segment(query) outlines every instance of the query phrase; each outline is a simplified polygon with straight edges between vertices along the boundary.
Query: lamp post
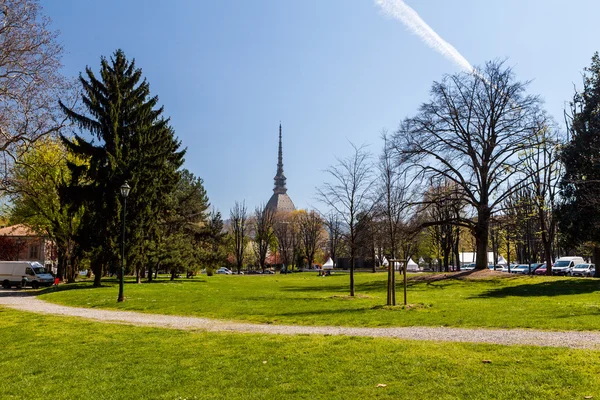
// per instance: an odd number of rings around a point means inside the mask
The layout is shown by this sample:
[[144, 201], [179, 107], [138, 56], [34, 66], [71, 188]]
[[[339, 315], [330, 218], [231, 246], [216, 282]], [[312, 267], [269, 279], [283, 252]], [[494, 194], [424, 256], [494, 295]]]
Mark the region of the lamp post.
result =
[[123, 292], [124, 286], [124, 278], [125, 256], [125, 229], [126, 207], [126, 203], [131, 187], [125, 182], [120, 188], [120, 193], [124, 200], [123, 215], [122, 243], [122, 258], [120, 280], [119, 289], [118, 302], [123, 302], [124, 300]]

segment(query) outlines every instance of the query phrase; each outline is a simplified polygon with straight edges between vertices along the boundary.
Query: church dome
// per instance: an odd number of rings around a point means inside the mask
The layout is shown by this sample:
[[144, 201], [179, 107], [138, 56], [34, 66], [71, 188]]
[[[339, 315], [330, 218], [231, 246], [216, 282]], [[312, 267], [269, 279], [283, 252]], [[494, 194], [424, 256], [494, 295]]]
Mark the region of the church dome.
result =
[[267, 204], [265, 208], [272, 210], [276, 213], [281, 212], [290, 212], [295, 210], [295, 207], [291, 199], [287, 194], [286, 179], [283, 169], [282, 148], [282, 128], [280, 123], [279, 130], [279, 142], [278, 157], [277, 172], [274, 178], [275, 185], [273, 191], [274, 192]]

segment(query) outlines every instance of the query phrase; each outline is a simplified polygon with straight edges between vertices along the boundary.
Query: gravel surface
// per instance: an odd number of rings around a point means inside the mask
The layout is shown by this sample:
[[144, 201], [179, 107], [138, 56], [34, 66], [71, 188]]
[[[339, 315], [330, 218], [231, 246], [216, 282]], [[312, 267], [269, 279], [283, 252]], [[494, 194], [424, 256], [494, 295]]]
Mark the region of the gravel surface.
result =
[[97, 321], [186, 330], [197, 330], [213, 332], [235, 332], [292, 335], [302, 334], [321, 335], [336, 335], [395, 338], [413, 340], [501, 344], [505, 345], [524, 345], [594, 349], [600, 349], [600, 332], [584, 331], [545, 331], [525, 329], [476, 329], [437, 327], [399, 327], [373, 328], [322, 326], [301, 326], [257, 324], [191, 317], [151, 314], [134, 312], [70, 307], [45, 302], [23, 292], [13, 291], [0, 292], [0, 305], [23, 311], [79, 317]]

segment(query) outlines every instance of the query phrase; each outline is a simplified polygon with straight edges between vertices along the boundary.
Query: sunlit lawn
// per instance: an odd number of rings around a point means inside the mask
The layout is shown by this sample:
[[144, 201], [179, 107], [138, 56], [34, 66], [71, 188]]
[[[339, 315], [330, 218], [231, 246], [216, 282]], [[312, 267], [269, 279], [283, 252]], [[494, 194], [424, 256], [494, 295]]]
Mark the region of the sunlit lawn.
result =
[[[398, 307], [391, 309], [382, 307], [385, 303], [386, 273], [361, 273], [356, 276], [356, 299], [348, 296], [348, 274], [339, 274], [324, 278], [312, 273], [301, 273], [292, 275], [244, 276], [203, 276], [187, 279], [138, 284], [131, 282], [125, 285], [126, 302], [116, 304], [118, 286], [114, 280], [105, 281], [102, 288], [92, 288], [89, 282], [46, 289], [39, 298], [66, 305], [132, 310], [153, 313], [188, 315], [276, 324], [371, 326], [447, 326], [558, 329], [571, 330], [589, 330], [600, 329], [600, 280], [536, 276], [508, 277], [489, 280], [447, 280], [428, 283], [409, 281], [408, 296], [409, 308]], [[398, 287], [398, 301], [402, 302], [401, 281]]]
[[202, 333], [98, 323], [68, 317], [46, 316], [0, 308], [0, 399], [339, 399], [403, 398], [412, 399], [582, 399], [586, 396], [600, 397], [600, 352], [555, 348], [419, 342], [383, 339], [324, 336], [285, 336], [224, 333]]

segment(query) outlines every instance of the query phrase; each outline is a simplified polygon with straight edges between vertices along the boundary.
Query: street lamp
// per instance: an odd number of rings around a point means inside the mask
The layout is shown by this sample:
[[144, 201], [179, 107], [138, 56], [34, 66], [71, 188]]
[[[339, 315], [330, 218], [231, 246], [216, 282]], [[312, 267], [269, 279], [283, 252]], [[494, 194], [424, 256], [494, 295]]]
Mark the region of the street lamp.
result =
[[125, 227], [126, 207], [126, 203], [131, 187], [125, 182], [120, 188], [120, 193], [124, 200], [123, 215], [122, 243], [122, 258], [120, 280], [119, 289], [118, 302], [123, 302], [124, 300], [123, 292], [124, 284], [124, 278], [125, 256]]

